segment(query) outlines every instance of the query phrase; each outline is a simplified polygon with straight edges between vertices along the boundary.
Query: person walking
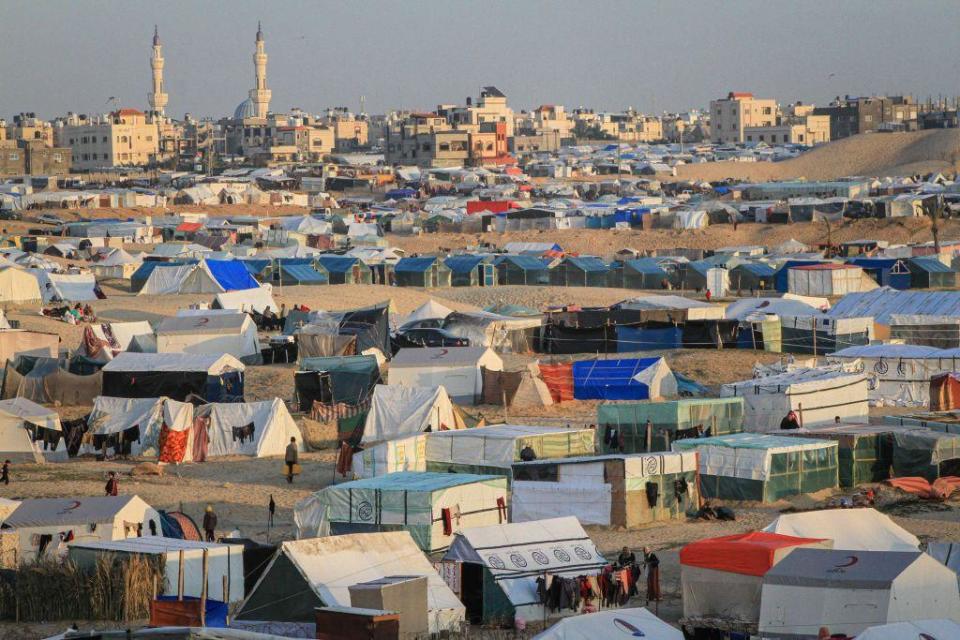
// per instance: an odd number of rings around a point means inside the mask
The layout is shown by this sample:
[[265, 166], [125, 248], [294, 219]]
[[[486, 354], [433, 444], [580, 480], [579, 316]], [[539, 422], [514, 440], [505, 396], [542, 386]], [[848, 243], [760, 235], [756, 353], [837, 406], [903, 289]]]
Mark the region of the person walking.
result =
[[285, 461], [287, 468], [287, 482], [292, 485], [294, 473], [294, 468], [298, 463], [298, 450], [295, 437], [291, 437], [290, 444], [287, 445], [285, 455]]
[[108, 474], [108, 478], [107, 482], [105, 486], [105, 496], [117, 496], [118, 494], [119, 484], [116, 472], [110, 471]]
[[218, 520], [217, 516], [213, 509], [212, 505], [207, 504], [202, 524], [205, 534], [205, 540], [209, 542], [215, 541], [215, 530], [217, 526]]
[[273, 528], [276, 508], [276, 504], [271, 493], [268, 505], [268, 531]]
[[661, 600], [660, 585], [660, 577], [659, 566], [660, 562], [658, 558], [649, 547], [644, 547], [643, 551], [644, 557], [644, 565], [647, 570], [647, 603]]
[[11, 463], [9, 459], [5, 459], [1, 469], [0, 470], [0, 481], [5, 485], [9, 485], [10, 481], [9, 476], [10, 465]]

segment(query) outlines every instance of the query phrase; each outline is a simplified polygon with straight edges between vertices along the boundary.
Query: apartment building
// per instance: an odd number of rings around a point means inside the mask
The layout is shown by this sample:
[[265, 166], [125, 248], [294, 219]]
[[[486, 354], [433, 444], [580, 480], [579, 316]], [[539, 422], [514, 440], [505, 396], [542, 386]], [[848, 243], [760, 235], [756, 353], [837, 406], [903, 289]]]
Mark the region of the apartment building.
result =
[[746, 142], [745, 128], [770, 127], [776, 125], [778, 108], [775, 99], [756, 99], [751, 92], [730, 92], [726, 98], [711, 101], [710, 108], [711, 129], [713, 142], [721, 144], [740, 144]]
[[59, 127], [54, 130], [58, 146], [72, 148], [72, 166], [78, 170], [93, 170], [110, 167], [133, 166], [150, 166], [156, 164], [159, 158], [159, 131], [157, 122], [149, 118], [142, 112], [136, 109], [124, 108], [105, 116], [89, 118], [72, 114], [58, 123]]
[[369, 127], [366, 120], [355, 115], [344, 107], [329, 109], [321, 120], [321, 124], [332, 129], [334, 137], [334, 148], [338, 151], [353, 151], [365, 147], [369, 144]]
[[787, 106], [777, 117], [776, 125], [770, 126], [748, 127], [743, 129], [744, 142], [749, 143], [765, 142], [779, 144], [789, 144], [811, 146], [831, 141], [829, 116], [815, 115], [813, 105], [798, 103]]
[[507, 104], [507, 96], [495, 87], [488, 86], [481, 89], [479, 98], [475, 102], [467, 96], [465, 106], [447, 105], [440, 105], [437, 111], [438, 115], [445, 117], [451, 125], [458, 129], [478, 133], [482, 124], [502, 123], [505, 125], [507, 138], [514, 136], [514, 112]]
[[830, 120], [831, 139], [839, 139], [862, 133], [878, 131], [909, 131], [918, 129], [918, 115], [919, 107], [911, 96], [888, 96], [854, 97], [847, 96], [842, 99], [838, 98], [828, 106], [814, 109], [815, 115], [828, 116]]

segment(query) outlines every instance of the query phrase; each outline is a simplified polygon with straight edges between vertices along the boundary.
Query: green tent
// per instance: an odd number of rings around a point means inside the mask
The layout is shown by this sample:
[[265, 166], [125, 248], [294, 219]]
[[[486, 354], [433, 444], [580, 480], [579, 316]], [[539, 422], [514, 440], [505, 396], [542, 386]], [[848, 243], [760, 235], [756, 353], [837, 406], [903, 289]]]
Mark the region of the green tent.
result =
[[831, 440], [838, 442], [838, 473], [840, 486], [844, 488], [856, 487], [861, 484], [888, 480], [893, 462], [894, 436], [896, 432], [906, 430], [902, 427], [875, 425], [838, 425], [808, 430], [784, 431], [781, 435], [795, 437]]
[[[615, 402], [602, 404], [597, 408], [602, 452], [607, 453], [617, 452], [615, 443], [606, 443], [608, 428], [615, 427], [622, 432], [624, 446], [622, 453], [638, 453], [650, 451], [669, 451], [671, 443], [676, 440], [679, 432], [700, 426], [712, 436], [741, 432], [743, 428], [743, 399], [738, 397], [725, 398], [684, 399], [664, 402]], [[649, 419], [652, 426], [652, 432], [648, 437], [646, 424]]]
[[960, 434], [944, 433], [928, 429], [917, 429], [895, 434], [894, 439], [893, 464], [894, 471], [897, 476], [921, 476], [931, 481], [944, 476], [956, 476], [960, 471]]

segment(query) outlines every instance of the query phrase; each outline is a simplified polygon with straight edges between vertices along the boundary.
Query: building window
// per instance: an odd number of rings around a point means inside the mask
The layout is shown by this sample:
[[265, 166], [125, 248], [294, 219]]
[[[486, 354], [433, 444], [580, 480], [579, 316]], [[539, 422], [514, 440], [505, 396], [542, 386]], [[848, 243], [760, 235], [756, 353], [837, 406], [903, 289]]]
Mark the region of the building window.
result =
[[17, 161], [19, 158], [18, 153], [12, 151], [9, 155], [9, 160], [12, 161]]
[[765, 137], [764, 134], [760, 134], [759, 137], [759, 141], [764, 141]]
[[443, 152], [447, 151], [446, 152], [450, 151], [450, 144], [448, 143], [439, 143], [438, 147], [439, 151]]
[[62, 156], [60, 153], [56, 153], [54, 154], [53, 155], [53, 161], [58, 163], [62, 162]]
[[109, 155], [105, 153], [101, 155], [103, 160], [107, 160], [109, 159]]
[[752, 141], [752, 135], [748, 135], [747, 138], [747, 142]]
[[87, 153], [83, 154], [83, 160], [85, 161], [89, 160], [89, 154], [85, 154]]
[[69, 140], [69, 145], [72, 146], [75, 144], [75, 139], [71, 138]]
[[106, 144], [107, 142], [108, 144], [108, 138], [107, 136], [103, 136], [102, 139], [102, 143]]
[[873, 119], [872, 115], [865, 115], [864, 120], [865, 122], [869, 122], [868, 123], [873, 121]]
[[84, 136], [81, 140], [82, 144], [87, 144], [88, 142], [88, 137]]

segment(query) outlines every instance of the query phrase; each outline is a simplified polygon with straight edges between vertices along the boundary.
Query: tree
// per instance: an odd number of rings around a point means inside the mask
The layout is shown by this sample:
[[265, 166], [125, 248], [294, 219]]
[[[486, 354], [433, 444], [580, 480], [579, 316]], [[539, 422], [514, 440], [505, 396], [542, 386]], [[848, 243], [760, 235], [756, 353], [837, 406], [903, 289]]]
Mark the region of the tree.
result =
[[946, 206], [942, 195], [937, 195], [923, 200], [922, 205], [923, 211], [931, 220], [931, 232], [934, 246], [935, 254], [939, 255], [940, 251], [939, 232], [939, 219], [944, 216]]

